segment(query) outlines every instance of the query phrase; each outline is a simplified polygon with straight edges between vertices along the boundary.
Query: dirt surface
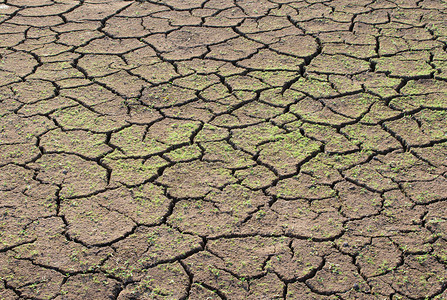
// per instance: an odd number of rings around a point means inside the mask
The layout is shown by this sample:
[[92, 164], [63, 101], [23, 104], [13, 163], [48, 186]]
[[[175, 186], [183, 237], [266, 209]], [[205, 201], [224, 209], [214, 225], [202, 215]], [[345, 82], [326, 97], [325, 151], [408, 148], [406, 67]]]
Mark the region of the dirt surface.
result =
[[447, 2], [443, 0], [304, 0], [0, 0], [0, 299], [198, 299], [447, 299]]

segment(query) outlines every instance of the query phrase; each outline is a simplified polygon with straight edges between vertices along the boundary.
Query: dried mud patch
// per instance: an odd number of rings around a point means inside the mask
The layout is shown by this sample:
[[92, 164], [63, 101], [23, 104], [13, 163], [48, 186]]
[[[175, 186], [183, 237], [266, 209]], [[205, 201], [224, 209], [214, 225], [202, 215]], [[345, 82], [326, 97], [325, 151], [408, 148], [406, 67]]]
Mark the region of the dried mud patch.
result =
[[344, 1], [222, 0], [93, 1], [7, 0], [0, 2], [0, 299], [301, 299], [447, 299], [447, 101], [446, 2], [433, 0]]

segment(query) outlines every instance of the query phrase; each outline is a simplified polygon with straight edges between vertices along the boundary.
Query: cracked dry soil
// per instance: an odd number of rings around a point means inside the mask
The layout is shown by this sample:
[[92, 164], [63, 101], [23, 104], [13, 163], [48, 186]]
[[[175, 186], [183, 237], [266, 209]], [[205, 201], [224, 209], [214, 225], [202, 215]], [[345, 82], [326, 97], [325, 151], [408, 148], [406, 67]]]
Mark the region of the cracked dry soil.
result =
[[147, 0], [0, 0], [0, 299], [322, 299], [447, 299], [447, 1], [441, 0]]

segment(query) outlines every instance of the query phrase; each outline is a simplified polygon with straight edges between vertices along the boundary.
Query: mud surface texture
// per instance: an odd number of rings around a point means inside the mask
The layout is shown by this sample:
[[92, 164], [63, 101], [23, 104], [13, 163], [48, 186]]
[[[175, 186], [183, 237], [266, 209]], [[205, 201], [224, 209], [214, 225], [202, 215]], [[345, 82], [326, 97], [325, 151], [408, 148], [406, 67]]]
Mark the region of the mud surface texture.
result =
[[338, 299], [447, 299], [447, 2], [443, 0], [158, 0], [146, 1], [93, 0], [0, 0], [0, 299]]

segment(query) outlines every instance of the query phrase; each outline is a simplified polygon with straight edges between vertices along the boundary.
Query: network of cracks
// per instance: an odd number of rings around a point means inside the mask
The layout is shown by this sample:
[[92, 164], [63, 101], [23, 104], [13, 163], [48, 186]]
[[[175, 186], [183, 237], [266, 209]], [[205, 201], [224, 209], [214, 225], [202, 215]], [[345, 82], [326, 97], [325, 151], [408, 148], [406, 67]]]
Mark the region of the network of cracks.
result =
[[133, 1], [111, 0], [0, 0], [0, 299], [447, 299], [447, 3], [443, 0], [169, 0]]

